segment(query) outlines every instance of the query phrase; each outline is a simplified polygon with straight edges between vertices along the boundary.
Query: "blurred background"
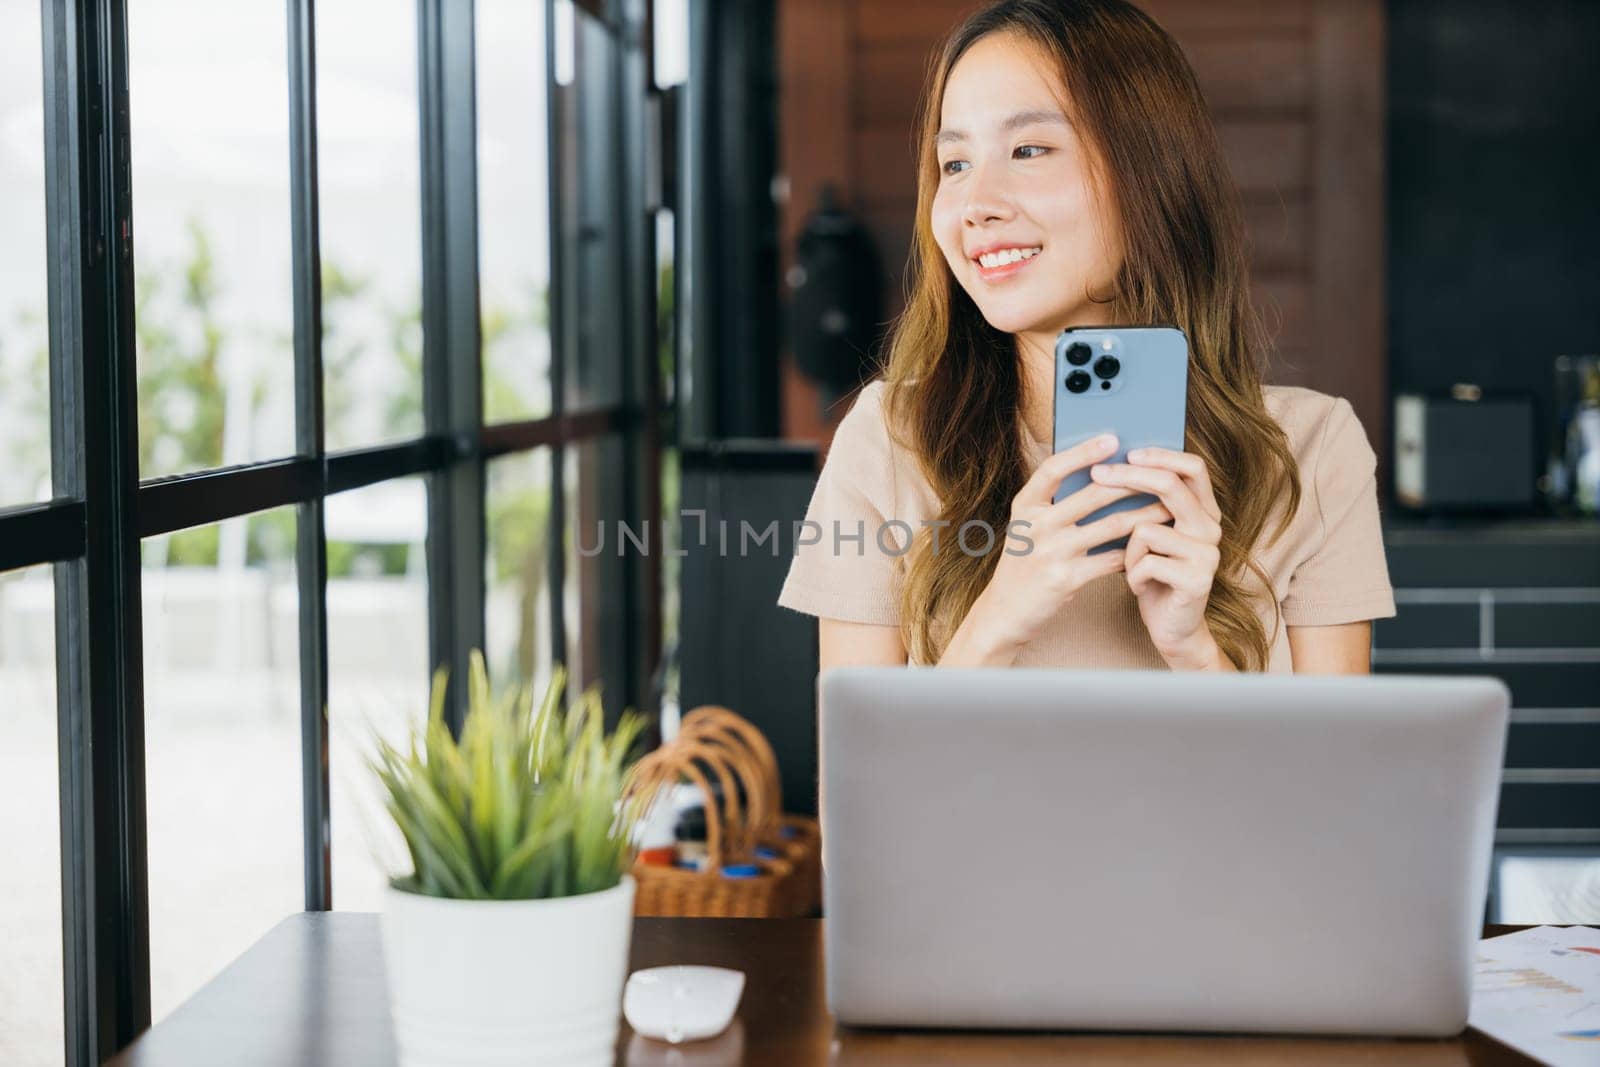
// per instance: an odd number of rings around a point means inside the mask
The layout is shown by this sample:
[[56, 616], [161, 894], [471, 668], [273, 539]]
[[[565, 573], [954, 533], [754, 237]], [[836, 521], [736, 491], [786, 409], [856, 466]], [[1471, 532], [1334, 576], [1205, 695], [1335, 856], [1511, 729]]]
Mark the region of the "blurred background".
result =
[[[102, 966], [140, 983], [138, 952], [119, 963], [63, 951], [97, 922], [79, 879], [105, 811], [133, 812], [121, 878], [147, 886], [146, 916], [124, 917], [148, 952], [149, 1017], [157, 1022], [288, 912], [311, 906], [374, 910], [385, 875], [360, 759], [364, 734], [421, 713], [430, 671], [481, 644], [497, 679], [543, 686], [557, 661], [605, 694], [608, 713], [725, 704], [759, 724], [777, 746], [790, 809], [815, 811], [815, 623], [774, 604], [826, 445], [899, 309], [915, 202], [910, 125], [931, 50], [973, 4], [956, 0], [488, 0], [411, 8], [367, 0], [212, 5], [149, 0], [109, 4], [112, 62], [64, 2], [0, 0], [0, 856], [0, 1062], [57, 1063], [72, 1057], [71, 994]], [[1274, 339], [1272, 379], [1349, 397], [1378, 453], [1386, 538], [1400, 615], [1376, 626], [1376, 670], [1497, 673], [1515, 694], [1488, 918], [1508, 922], [1600, 922], [1600, 147], [1600, 7], [1583, 0], [1150, 0], [1193, 63], [1239, 185], [1253, 246], [1254, 294]], [[108, 281], [68, 252], [91, 195], [60, 176], [96, 167], [126, 200], [128, 271]], [[68, 142], [98, 118], [67, 103], [96, 90], [65, 57], [124, 82], [123, 168]], [[139, 739], [110, 798], [81, 803], [88, 744], [113, 729]], [[71, 328], [95, 316], [66, 295], [100, 283], [113, 299], [104, 365]], [[135, 530], [86, 520], [114, 502], [100, 459], [133, 487]], [[130, 375], [109, 430], [90, 401], [105, 366]], [[108, 704], [65, 680], [115, 669], [126, 683]], [[94, 607], [114, 587], [122, 636], [108, 649]], [[740, 530], [776, 523], [778, 540], [741, 547]], [[129, 549], [131, 564], [103, 572], [99, 546]], [[618, 551], [624, 522], [650, 551]]]

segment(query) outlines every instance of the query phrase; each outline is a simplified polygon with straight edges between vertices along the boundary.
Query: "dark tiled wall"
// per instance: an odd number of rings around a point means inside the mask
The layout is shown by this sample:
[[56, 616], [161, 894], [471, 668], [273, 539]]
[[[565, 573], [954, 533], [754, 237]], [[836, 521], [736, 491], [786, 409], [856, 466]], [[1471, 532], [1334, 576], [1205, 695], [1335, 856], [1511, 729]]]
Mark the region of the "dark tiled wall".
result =
[[1600, 159], [1600, 69], [1593, 60], [1600, 47], [1600, 4], [1588, 0], [1388, 0], [1388, 332], [1391, 386], [1398, 391], [1432, 391], [1460, 382], [1531, 391], [1548, 405], [1552, 392], [1552, 360], [1557, 354], [1593, 352], [1600, 343], [1600, 306], [1593, 281], [1600, 273], [1600, 203], [1593, 181]]
[[1390, 672], [1495, 674], [1507, 683], [1514, 699], [1499, 817], [1501, 843], [1600, 843], [1600, 524], [1527, 521], [1463, 525], [1393, 522], [1386, 532], [1388, 558], [1399, 615], [1374, 626], [1374, 670]]

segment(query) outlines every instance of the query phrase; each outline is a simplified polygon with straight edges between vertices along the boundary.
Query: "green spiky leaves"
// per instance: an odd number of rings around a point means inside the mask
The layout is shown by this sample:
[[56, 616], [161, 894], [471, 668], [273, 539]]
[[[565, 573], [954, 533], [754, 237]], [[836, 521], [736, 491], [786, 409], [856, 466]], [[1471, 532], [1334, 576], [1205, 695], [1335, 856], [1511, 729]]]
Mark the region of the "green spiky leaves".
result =
[[555, 665], [550, 685], [536, 708], [530, 688], [492, 694], [483, 656], [474, 650], [468, 680], [468, 710], [458, 742], [443, 718], [447, 681], [443, 668], [434, 675], [427, 723], [413, 726], [400, 746], [379, 737], [369, 764], [381, 782], [386, 807], [408, 845], [413, 873], [393, 880], [396, 888], [429, 896], [466, 899], [542, 899], [599, 891], [615, 886], [634, 861], [633, 828], [653, 797], [636, 795], [620, 803], [633, 748], [649, 721], [645, 715], [625, 710], [608, 737], [598, 687], [591, 687], [564, 713], [560, 706], [567, 676], [562, 665]]

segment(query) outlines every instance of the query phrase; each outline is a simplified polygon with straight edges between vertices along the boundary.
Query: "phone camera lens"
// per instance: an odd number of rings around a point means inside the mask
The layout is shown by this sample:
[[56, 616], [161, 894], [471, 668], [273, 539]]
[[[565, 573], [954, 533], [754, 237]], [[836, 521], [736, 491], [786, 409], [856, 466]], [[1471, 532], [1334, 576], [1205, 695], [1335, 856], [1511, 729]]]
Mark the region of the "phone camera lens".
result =
[[1095, 374], [1100, 378], [1107, 379], [1115, 377], [1120, 369], [1120, 362], [1114, 357], [1106, 355], [1096, 360], [1093, 369]]
[[1087, 343], [1077, 342], [1068, 347], [1066, 354], [1067, 361], [1074, 366], [1082, 366], [1088, 363], [1092, 355], [1092, 349]]
[[1080, 394], [1088, 390], [1091, 384], [1091, 379], [1088, 373], [1081, 370], [1076, 370], [1069, 374], [1065, 381], [1066, 386], [1069, 391], [1076, 394]]

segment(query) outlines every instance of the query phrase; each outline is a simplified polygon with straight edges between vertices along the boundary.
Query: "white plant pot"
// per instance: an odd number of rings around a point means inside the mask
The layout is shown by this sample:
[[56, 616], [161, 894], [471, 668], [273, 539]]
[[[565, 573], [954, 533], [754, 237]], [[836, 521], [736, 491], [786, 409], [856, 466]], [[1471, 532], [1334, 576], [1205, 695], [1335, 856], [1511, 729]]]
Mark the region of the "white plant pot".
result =
[[387, 888], [381, 923], [390, 1005], [401, 1062], [407, 1067], [512, 1064], [612, 1064], [618, 1031], [622, 992], [627, 974], [635, 892], [634, 877], [625, 874], [617, 886], [599, 892], [544, 900], [486, 901], [439, 899]]

